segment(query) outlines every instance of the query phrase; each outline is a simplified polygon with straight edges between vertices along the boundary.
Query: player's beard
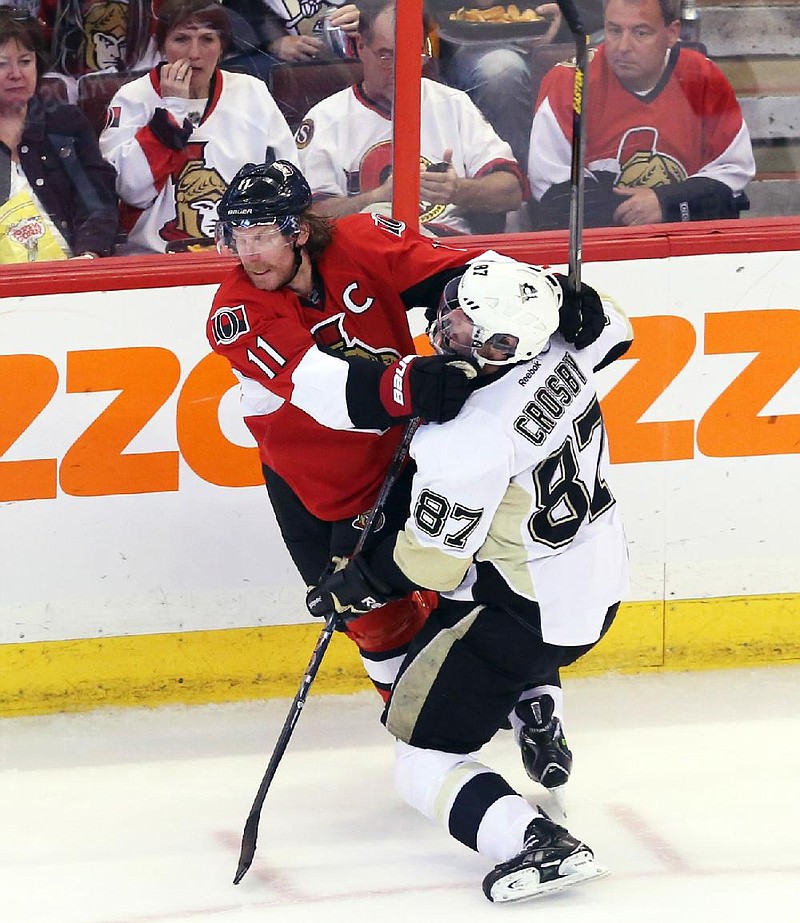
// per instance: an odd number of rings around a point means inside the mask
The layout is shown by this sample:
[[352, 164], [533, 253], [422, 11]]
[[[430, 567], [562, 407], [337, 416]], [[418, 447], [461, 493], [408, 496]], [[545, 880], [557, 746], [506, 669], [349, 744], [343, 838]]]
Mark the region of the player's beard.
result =
[[245, 270], [252, 284], [258, 289], [264, 291], [275, 291], [287, 285], [293, 276], [293, 269], [291, 268], [285, 270], [271, 269], [268, 266], [264, 272], [255, 272], [245, 267]]
[[258, 289], [264, 291], [275, 291], [287, 285], [294, 277], [296, 273], [296, 266], [293, 261], [289, 262], [280, 261], [279, 266], [267, 260], [252, 260], [249, 264], [241, 263], [251, 282]]

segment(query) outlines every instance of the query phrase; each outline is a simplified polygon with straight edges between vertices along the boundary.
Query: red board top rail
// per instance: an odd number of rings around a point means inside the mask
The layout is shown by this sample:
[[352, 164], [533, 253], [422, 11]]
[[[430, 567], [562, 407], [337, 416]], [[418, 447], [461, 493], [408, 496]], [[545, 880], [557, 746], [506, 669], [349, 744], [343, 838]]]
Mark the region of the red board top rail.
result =
[[[115, 257], [93, 260], [61, 261], [3, 266], [0, 276], [0, 298], [98, 291], [111, 291], [216, 284], [235, 264], [234, 259], [211, 253], [200, 253]], [[749, 220], [657, 225], [641, 228], [588, 229], [583, 235], [583, 262], [656, 259], [665, 257], [722, 253], [752, 253], [800, 249], [800, 218], [792, 217]], [[566, 264], [568, 256], [568, 231], [448, 238], [445, 245], [457, 247], [461, 244], [496, 249], [516, 258], [539, 264]]]

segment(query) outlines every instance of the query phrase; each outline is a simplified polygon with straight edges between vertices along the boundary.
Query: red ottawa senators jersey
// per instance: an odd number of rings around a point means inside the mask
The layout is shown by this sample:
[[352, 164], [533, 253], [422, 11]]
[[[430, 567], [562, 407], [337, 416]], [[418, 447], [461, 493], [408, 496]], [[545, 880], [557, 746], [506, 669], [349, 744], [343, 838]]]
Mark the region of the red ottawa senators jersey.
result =
[[[703, 176], [725, 183], [735, 192], [740, 192], [754, 175], [755, 167], [750, 138], [732, 87], [718, 67], [695, 50], [674, 46], [660, 81], [648, 94], [638, 95], [624, 88], [609, 66], [602, 44], [593, 54], [588, 70], [585, 164], [588, 170], [614, 173], [616, 185], [655, 187], [683, 181], [692, 176]], [[570, 179], [574, 65], [556, 65], [542, 81], [531, 137], [529, 176], [534, 197], [538, 200], [549, 187]]]
[[380, 215], [356, 214], [336, 220], [331, 243], [315, 261], [315, 281], [322, 289], [313, 303], [287, 288], [274, 292], [256, 290], [240, 266], [224, 278], [215, 296], [207, 324], [207, 335], [213, 350], [228, 359], [240, 383], [243, 418], [258, 445], [261, 460], [287, 482], [310, 512], [328, 522], [365, 512], [374, 501], [403, 428], [397, 425], [385, 431], [355, 429], [348, 404], [348, 363], [337, 357], [362, 357], [388, 365], [415, 351], [402, 294], [442, 271], [463, 265], [482, 251], [455, 247], [407, 230], [403, 223]]

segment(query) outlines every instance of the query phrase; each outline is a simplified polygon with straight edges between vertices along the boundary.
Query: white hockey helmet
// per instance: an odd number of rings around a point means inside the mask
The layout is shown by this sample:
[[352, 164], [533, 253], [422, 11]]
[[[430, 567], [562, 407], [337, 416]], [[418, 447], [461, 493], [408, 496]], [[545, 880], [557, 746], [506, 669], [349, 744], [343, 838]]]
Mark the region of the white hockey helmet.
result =
[[475, 359], [481, 365], [507, 365], [529, 360], [542, 351], [559, 325], [559, 312], [563, 297], [561, 286], [553, 276], [542, 268], [514, 261], [477, 261], [469, 265], [464, 273], [448, 282], [441, 296], [436, 318], [429, 330], [429, 339], [438, 353], [454, 353]]

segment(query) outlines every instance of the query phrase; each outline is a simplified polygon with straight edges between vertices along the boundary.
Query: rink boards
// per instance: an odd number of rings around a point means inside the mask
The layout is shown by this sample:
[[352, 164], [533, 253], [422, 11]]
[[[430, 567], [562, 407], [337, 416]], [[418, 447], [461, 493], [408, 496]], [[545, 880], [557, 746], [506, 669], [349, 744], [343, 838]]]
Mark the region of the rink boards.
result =
[[[68, 294], [47, 294], [47, 281], [22, 276], [15, 293], [0, 299], [0, 499], [3, 521], [0, 586], [0, 715], [78, 709], [99, 705], [213, 701], [293, 693], [320, 628], [303, 613], [303, 588], [283, 547], [263, 489], [255, 448], [239, 417], [234, 380], [225, 363], [210, 355], [203, 328], [215, 284], [226, 266], [214, 257], [202, 267], [177, 257], [142, 274], [128, 260], [106, 261], [89, 292], [87, 278], [74, 281]], [[704, 254], [675, 246], [611, 248], [583, 268], [584, 279], [615, 297], [633, 320], [637, 339], [629, 355], [602, 373], [601, 387], [614, 467], [612, 489], [622, 508], [630, 544], [633, 582], [617, 624], [601, 646], [574, 668], [575, 673], [695, 668], [794, 660], [800, 658], [800, 541], [798, 537], [800, 414], [800, 254], [784, 242], [780, 249]], [[352, 645], [337, 637], [315, 687], [320, 691], [350, 691], [364, 684]]]

